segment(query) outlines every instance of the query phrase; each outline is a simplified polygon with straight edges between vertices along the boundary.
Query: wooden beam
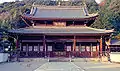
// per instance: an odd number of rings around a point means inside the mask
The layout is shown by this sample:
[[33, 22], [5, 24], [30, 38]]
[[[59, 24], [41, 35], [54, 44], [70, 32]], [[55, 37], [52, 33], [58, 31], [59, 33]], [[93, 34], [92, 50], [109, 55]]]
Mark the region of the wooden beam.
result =
[[25, 22], [27, 26], [30, 26], [22, 16], [21, 19]]

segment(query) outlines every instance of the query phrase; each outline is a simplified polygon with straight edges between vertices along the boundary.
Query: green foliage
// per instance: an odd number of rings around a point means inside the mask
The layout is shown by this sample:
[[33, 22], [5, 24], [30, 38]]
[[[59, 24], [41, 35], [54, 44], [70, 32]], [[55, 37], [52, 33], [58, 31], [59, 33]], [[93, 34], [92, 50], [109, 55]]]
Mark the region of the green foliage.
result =
[[[86, 2], [89, 12], [90, 13], [97, 13], [98, 11], [99, 15], [99, 16], [95, 22], [91, 26], [95, 28], [109, 29], [116, 28], [114, 29], [118, 32], [116, 33], [120, 33], [120, 28], [119, 30], [120, 24], [119, 26], [120, 20], [120, 0], [106, 0], [106, 2], [105, 6], [99, 6], [98, 3], [97, 5], [95, 1], [91, 0], [91, 2]], [[23, 0], [23, 2], [14, 2], [4, 3], [0, 5], [1, 6], [5, 7], [4, 8], [0, 8], [0, 13], [3, 12], [7, 12], [9, 13], [6, 19], [6, 16], [4, 19], [0, 19], [0, 27], [5, 28], [11, 29], [12, 28], [19, 28], [19, 25], [20, 27], [23, 23], [20, 18], [20, 15], [24, 13], [27, 8], [30, 9], [33, 3], [35, 4], [44, 5], [58, 5], [58, 2], [53, 2], [49, 0], [44, 1], [42, 0]], [[79, 2], [61, 2], [61, 5], [66, 6], [64, 5], [71, 6], [78, 6], [82, 5], [81, 1], [77, 1]], [[25, 4], [23, 5], [20, 4]]]
[[112, 0], [110, 5], [109, 8], [112, 12], [112, 14], [113, 12], [112, 17], [110, 21], [113, 25], [115, 29], [117, 32], [118, 33], [120, 33], [120, 0]]
[[98, 19], [94, 22], [95, 23], [91, 25], [92, 27], [99, 28], [110, 29], [114, 28], [116, 32], [115, 34], [114, 32], [115, 37], [113, 37], [119, 39], [120, 37], [120, 0], [106, 0], [106, 2], [105, 6], [103, 6], [99, 7], [99, 11], [97, 12], [99, 12], [99, 16]]
[[94, 13], [98, 12], [99, 8], [99, 5], [94, 1], [92, 1], [87, 3], [86, 2], [89, 13]]
[[120, 13], [120, 0], [112, 0], [109, 7], [112, 11], [112, 12], [116, 13]]
[[109, 6], [111, 2], [111, 0], [107, 0], [105, 5], [100, 7], [99, 5], [99, 10], [98, 11], [99, 15], [98, 19], [93, 23], [95, 24], [90, 25], [93, 27], [103, 29], [112, 29], [113, 27], [112, 23], [110, 21], [111, 18], [113, 13], [110, 11]]
[[[3, 14], [3, 16], [0, 15], [0, 17], [4, 17], [4, 16], [7, 16], [5, 18], [0, 18], [0, 28], [7, 28], [7, 29], [12, 29], [12, 28], [19, 28], [18, 24], [20, 23], [19, 21], [20, 21], [21, 19], [20, 19], [20, 15], [22, 15], [28, 7], [30, 9], [31, 6], [30, 5], [27, 5], [27, 4], [25, 5], [25, 3], [24, 2], [8, 2], [8, 3], [4, 3], [0, 5], [0, 6], [3, 6], [3, 8], [0, 8], [0, 14]], [[5, 13], [5, 15], [3, 13]]]

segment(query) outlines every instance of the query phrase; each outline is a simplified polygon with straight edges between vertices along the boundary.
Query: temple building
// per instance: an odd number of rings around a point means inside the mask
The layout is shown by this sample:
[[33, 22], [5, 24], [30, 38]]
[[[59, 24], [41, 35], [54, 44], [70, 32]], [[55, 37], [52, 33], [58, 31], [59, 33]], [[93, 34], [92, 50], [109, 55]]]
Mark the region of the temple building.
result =
[[109, 44], [110, 48], [110, 52], [120, 52], [120, 40], [114, 39], [113, 41], [112, 39], [110, 46]]
[[86, 6], [61, 6], [60, 4], [55, 6], [36, 5], [33, 6], [30, 13], [24, 14], [21, 17], [27, 26], [25, 28], [15, 29], [9, 30], [10, 35], [16, 38], [17, 40], [17, 49], [19, 49], [20, 53], [19, 52], [20, 57], [73, 57], [71, 56], [78, 57], [97, 57], [102, 56], [106, 48], [106, 42], [105, 44], [106, 38], [110, 37], [110, 36], [113, 31], [111, 30], [101, 29], [91, 28], [90, 25], [97, 19], [98, 15], [98, 13], [89, 14]]

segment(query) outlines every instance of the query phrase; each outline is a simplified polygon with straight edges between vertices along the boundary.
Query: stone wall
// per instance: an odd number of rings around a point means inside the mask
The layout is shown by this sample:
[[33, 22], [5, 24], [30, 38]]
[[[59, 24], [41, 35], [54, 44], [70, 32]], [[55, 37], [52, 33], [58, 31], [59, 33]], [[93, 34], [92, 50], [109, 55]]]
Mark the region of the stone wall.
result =
[[120, 62], [120, 52], [111, 52], [110, 55], [110, 60], [113, 62]]
[[10, 54], [6, 53], [0, 53], [0, 63], [3, 62], [9, 61], [8, 60], [8, 55]]

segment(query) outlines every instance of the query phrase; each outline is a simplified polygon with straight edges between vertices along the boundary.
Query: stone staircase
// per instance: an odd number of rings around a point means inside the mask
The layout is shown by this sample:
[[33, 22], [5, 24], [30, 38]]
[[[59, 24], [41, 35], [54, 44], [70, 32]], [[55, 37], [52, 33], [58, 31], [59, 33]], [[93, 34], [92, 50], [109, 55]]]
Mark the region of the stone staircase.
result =
[[54, 58], [49, 58], [48, 61], [51, 62], [71, 62], [71, 58], [60, 57], [56, 57]]
[[29, 62], [33, 61], [38, 62], [47, 62], [47, 59], [45, 58], [20, 58], [20, 60], [19, 58], [20, 62]]
[[40, 62], [89, 62], [93, 61], [98, 62], [108, 62], [108, 59], [106, 57], [98, 58], [74, 58], [60, 57], [53, 57], [49, 58], [45, 57], [47, 58], [20, 58], [20, 62], [29, 62], [33, 61]]

